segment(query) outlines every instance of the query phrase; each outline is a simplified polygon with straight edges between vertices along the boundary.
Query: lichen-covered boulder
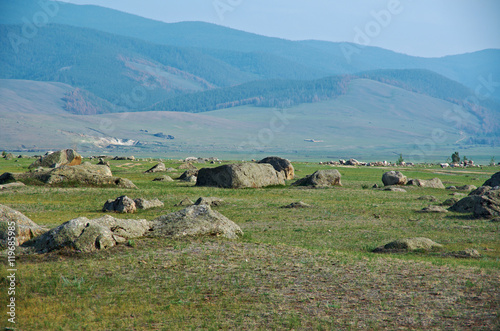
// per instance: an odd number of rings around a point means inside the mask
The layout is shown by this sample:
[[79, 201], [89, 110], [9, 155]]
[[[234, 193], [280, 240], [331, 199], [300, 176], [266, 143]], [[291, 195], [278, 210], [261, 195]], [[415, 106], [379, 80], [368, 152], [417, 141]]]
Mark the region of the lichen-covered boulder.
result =
[[26, 173], [5, 173], [0, 176], [0, 184], [8, 183], [14, 181], [28, 182], [34, 180], [44, 184], [56, 186], [63, 185], [69, 185], [98, 186], [113, 186], [134, 189], [138, 189], [131, 181], [125, 178], [114, 177], [109, 167], [102, 165], [85, 164], [70, 166], [63, 166], [53, 169], [46, 170], [42, 168]]
[[119, 219], [106, 215], [99, 218], [90, 220], [85, 217], [80, 217], [66, 222], [61, 225], [26, 243], [23, 246], [38, 253], [45, 253], [65, 247], [67, 247], [84, 252], [92, 252], [112, 247], [129, 239], [141, 237], [149, 230], [150, 226], [149, 222], [143, 219], [136, 220], [126, 219]]
[[173, 213], [161, 216], [153, 220], [151, 224], [151, 228], [148, 235], [155, 237], [166, 237], [179, 238], [189, 236], [219, 236], [231, 239], [236, 239], [243, 235], [241, 228], [236, 224], [218, 212], [211, 209], [210, 206], [202, 204], [203, 205], [194, 205]]

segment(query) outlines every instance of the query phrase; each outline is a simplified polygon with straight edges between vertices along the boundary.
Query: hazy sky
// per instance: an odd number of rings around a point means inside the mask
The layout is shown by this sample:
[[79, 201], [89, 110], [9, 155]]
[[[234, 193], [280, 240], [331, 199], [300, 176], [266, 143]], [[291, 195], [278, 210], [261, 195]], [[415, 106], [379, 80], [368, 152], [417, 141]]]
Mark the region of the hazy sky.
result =
[[500, 48], [500, 0], [258, 0], [70, 0], [66, 1], [77, 4], [93, 4], [111, 8], [166, 22], [193, 21], [204, 21], [263, 35], [295, 40], [312, 39], [332, 41], [345, 41], [362, 43], [377, 46], [412, 55], [430, 57], [464, 53], [489, 48]]

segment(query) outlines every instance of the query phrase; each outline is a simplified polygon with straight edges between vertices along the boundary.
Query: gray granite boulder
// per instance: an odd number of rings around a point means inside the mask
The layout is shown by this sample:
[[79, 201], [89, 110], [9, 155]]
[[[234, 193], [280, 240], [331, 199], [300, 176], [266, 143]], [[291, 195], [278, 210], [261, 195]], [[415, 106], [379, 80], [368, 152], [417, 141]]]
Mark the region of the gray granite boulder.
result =
[[233, 222], [221, 214], [216, 211], [212, 210], [210, 206], [204, 204], [191, 206], [177, 212], [161, 216], [153, 220], [148, 236], [157, 237], [170, 237], [175, 238], [205, 236], [219, 236], [231, 239], [237, 239], [243, 235], [241, 228]]
[[272, 165], [268, 164], [246, 163], [225, 165], [214, 168], [203, 168], [199, 170], [196, 186], [208, 186], [226, 188], [257, 188], [275, 185], [285, 185], [285, 179], [284, 174], [275, 170]]
[[0, 205], [0, 248], [7, 248], [7, 242], [9, 237], [12, 237], [12, 230], [15, 235], [15, 245], [18, 246], [48, 231], [48, 229], [37, 224], [20, 212], [4, 205]]
[[92, 252], [112, 247], [119, 243], [127, 242], [127, 240], [144, 236], [151, 226], [148, 221], [141, 219], [137, 220], [125, 219], [119, 219], [106, 215], [99, 218], [90, 220], [85, 217], [81, 217], [68, 221], [57, 227], [26, 243], [23, 246], [38, 253], [45, 253], [65, 247], [67, 247], [84, 252]]

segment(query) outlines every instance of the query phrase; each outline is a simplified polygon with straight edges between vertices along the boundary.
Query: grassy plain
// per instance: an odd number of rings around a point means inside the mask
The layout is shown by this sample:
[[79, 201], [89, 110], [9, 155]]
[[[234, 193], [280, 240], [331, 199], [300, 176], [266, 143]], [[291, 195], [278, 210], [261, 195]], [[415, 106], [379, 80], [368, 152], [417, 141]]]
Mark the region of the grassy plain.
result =
[[[17, 309], [19, 330], [179, 330], [202, 329], [212, 330], [295, 329], [327, 330], [342, 329], [494, 329], [500, 327], [500, 224], [456, 213], [422, 214], [415, 212], [431, 204], [438, 204], [451, 196], [449, 190], [408, 187], [408, 193], [388, 192], [371, 189], [372, 184], [381, 184], [382, 173], [393, 168], [337, 167], [342, 175], [343, 186], [327, 189], [304, 189], [291, 186], [236, 190], [194, 187], [190, 184], [178, 181], [166, 183], [151, 181], [159, 174], [142, 174], [157, 161], [111, 161], [113, 175], [131, 179], [140, 190], [84, 187], [29, 187], [0, 192], [0, 203], [19, 210], [39, 224], [53, 227], [78, 216], [94, 218], [102, 215], [101, 208], [106, 200], [125, 194], [133, 198], [158, 198], [165, 203], [164, 207], [116, 217], [150, 219], [183, 208], [173, 206], [185, 197], [217, 196], [227, 203], [215, 209], [239, 225], [245, 234], [239, 241], [231, 241], [218, 238], [168, 239], [138, 239], [99, 253], [85, 254], [66, 250], [42, 255], [18, 257]], [[492, 167], [452, 170], [421, 166], [401, 169], [407, 177], [426, 179], [439, 177], [446, 186], [470, 184], [479, 186], [499, 169]], [[409, 237], [427, 237], [445, 246], [440, 251], [382, 255], [371, 253], [372, 249], [396, 239]], [[23, 159], [8, 161], [0, 159], [0, 173], [26, 171], [32, 160]], [[477, 259], [460, 259], [444, 256], [446, 252], [463, 250], [467, 248], [477, 249], [483, 257]], [[296, 176], [302, 177], [326, 166], [316, 164], [295, 162]], [[284, 209], [279, 207], [300, 200], [313, 206], [306, 209]], [[417, 200], [423, 195], [433, 195], [439, 202]], [[166, 166], [177, 168], [181, 162], [165, 160]], [[6, 291], [1, 290], [0, 301], [5, 303]], [[179, 170], [168, 174], [175, 178], [183, 172]], [[1, 282], [6, 283], [4, 267]], [[7, 322], [3, 313], [2, 325]]]

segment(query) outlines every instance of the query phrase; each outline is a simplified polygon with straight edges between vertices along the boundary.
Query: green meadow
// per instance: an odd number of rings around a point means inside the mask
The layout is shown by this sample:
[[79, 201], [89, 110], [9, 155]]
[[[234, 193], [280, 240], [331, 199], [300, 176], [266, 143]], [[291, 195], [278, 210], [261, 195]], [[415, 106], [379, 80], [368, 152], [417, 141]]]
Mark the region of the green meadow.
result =
[[[40, 255], [17, 255], [16, 330], [265, 330], [412, 329], [423, 330], [462, 329], [491, 330], [500, 327], [500, 224], [458, 213], [428, 214], [416, 212], [425, 207], [443, 202], [455, 191], [405, 186], [406, 193], [371, 189], [374, 184], [382, 185], [382, 173], [391, 170], [401, 170], [407, 177], [423, 179], [440, 178], [445, 186], [470, 184], [478, 187], [500, 169], [496, 167], [445, 169], [435, 166], [420, 166], [404, 168], [376, 167], [335, 167], [342, 175], [342, 187], [315, 189], [286, 186], [239, 190], [200, 187], [184, 182], [152, 182], [159, 174], [143, 174], [159, 160], [141, 159], [134, 161], [110, 161], [113, 175], [130, 179], [138, 186], [138, 190], [113, 188], [28, 186], [0, 192], [0, 203], [20, 211], [38, 224], [51, 228], [77, 217], [97, 218], [103, 215], [101, 209], [106, 200], [126, 195], [132, 198], [157, 198], [166, 204], [162, 207], [114, 217], [149, 220], [182, 209], [174, 206], [186, 197], [194, 201], [199, 197], [220, 197], [226, 203], [213, 208], [239, 225], [245, 234], [241, 239], [233, 241], [220, 238], [158, 239], [142, 238], [96, 253], [80, 253], [68, 249]], [[374, 254], [371, 250], [394, 240], [413, 237], [426, 237], [444, 246], [441, 250], [385, 254]], [[32, 159], [0, 160], [0, 172], [25, 172]], [[297, 179], [330, 166], [303, 162], [293, 162]], [[445, 254], [468, 248], [478, 249], [482, 257], [474, 259], [459, 259]], [[176, 172], [166, 173], [175, 179], [182, 174], [179, 161], [163, 160], [166, 166], [175, 168]], [[280, 207], [299, 201], [310, 204], [312, 208], [286, 209]], [[0, 325], [13, 328], [3, 313]], [[5, 303], [8, 295], [2, 286], [0, 301]], [[427, 195], [435, 196], [436, 202], [417, 199]], [[2, 268], [1, 281], [7, 285], [6, 268]], [[210, 164], [195, 164], [199, 168], [217, 166]]]

